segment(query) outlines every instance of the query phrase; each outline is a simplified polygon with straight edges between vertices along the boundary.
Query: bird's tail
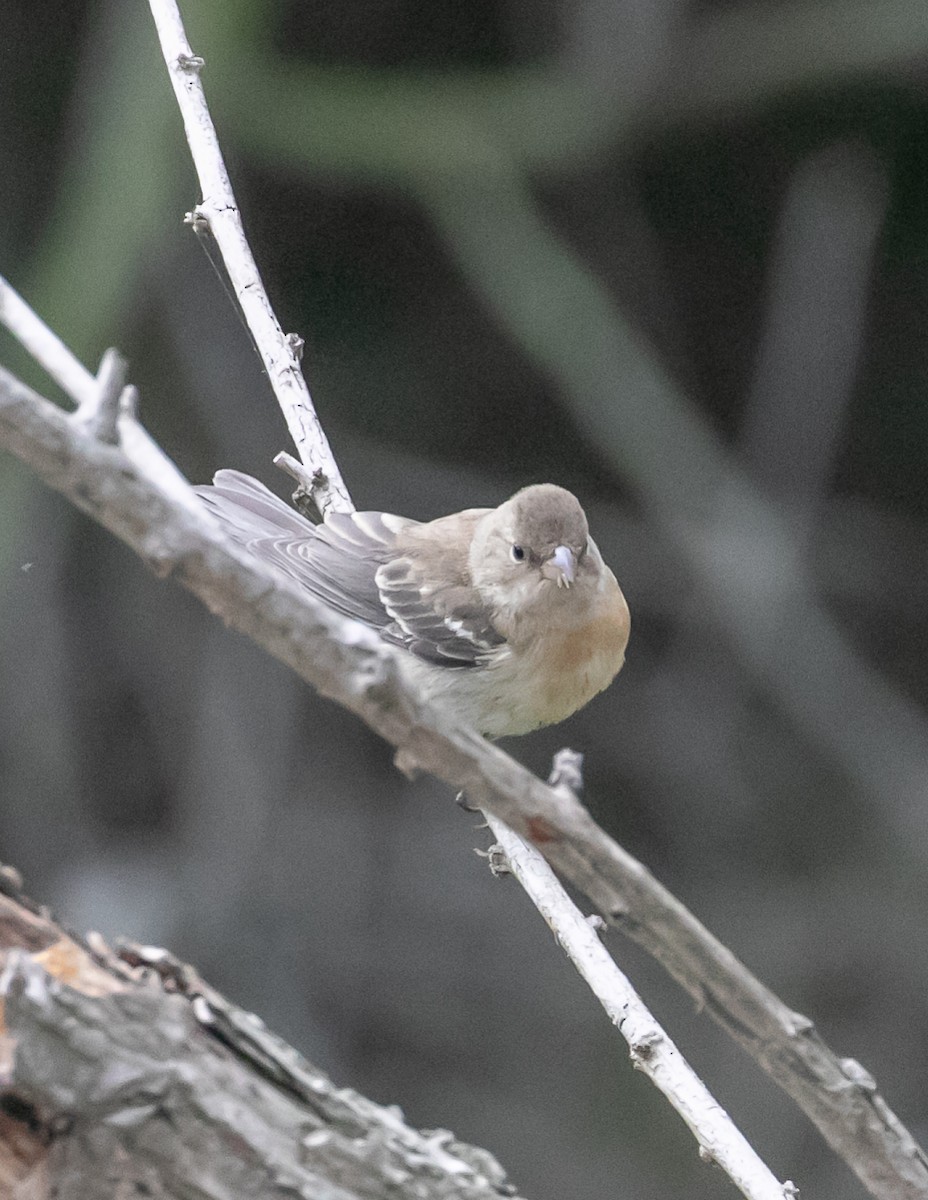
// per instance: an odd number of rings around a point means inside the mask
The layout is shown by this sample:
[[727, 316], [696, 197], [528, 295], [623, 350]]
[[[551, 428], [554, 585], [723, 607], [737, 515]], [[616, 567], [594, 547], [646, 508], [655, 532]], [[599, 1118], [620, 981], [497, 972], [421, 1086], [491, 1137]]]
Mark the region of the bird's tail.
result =
[[267, 489], [262, 483], [246, 474], [234, 470], [224, 469], [216, 473], [212, 485], [198, 486], [194, 489], [234, 541], [247, 546], [266, 538], [277, 538], [283, 535], [298, 538], [314, 538], [317, 527]]
[[397, 518], [392, 518], [394, 525], [387, 524], [383, 513], [327, 514], [326, 523], [315, 525], [269, 491], [264, 485], [244, 473], [223, 469], [215, 475], [213, 485], [194, 488], [230, 539], [297, 583], [333, 609], [379, 630], [389, 618], [380, 600], [375, 571], [389, 553]]

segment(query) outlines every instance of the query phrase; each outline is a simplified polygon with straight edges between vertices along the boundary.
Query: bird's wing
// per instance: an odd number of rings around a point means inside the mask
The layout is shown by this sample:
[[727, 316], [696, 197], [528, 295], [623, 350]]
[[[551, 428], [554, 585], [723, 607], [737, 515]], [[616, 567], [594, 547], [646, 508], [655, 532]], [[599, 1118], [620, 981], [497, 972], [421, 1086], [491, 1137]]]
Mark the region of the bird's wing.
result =
[[380, 631], [391, 620], [382, 604], [375, 576], [378, 569], [391, 555], [397, 531], [417, 522], [376, 511], [328, 515], [324, 524], [316, 526], [250, 476], [229, 469], [217, 472], [213, 485], [195, 489], [233, 540], [304, 587], [331, 608]]
[[469, 667], [484, 664], [500, 651], [506, 642], [492, 624], [492, 614], [471, 582], [468, 555], [475, 524], [489, 509], [475, 509], [399, 531], [395, 545], [398, 553], [377, 570], [376, 579], [382, 604], [393, 621], [382, 631], [382, 636], [426, 661], [442, 667]]
[[328, 513], [323, 524], [314, 525], [252, 477], [229, 469], [217, 472], [213, 485], [195, 489], [234, 541], [297, 582], [330, 607], [377, 630], [387, 641], [402, 646], [422, 660], [441, 666], [466, 667], [482, 664], [503, 646], [506, 640], [492, 627], [491, 614], [470, 582], [468, 554], [475, 524], [489, 509], [474, 509], [425, 524], [391, 514], [378, 512]]

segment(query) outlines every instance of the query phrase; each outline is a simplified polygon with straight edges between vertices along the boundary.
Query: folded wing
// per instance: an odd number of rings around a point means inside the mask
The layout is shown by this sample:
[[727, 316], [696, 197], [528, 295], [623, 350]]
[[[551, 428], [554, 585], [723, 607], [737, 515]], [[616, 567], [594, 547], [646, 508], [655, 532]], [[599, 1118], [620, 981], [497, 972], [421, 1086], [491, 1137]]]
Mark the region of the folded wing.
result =
[[314, 525], [251, 476], [227, 469], [216, 473], [213, 485], [195, 489], [234, 541], [300, 584], [332, 609], [376, 629], [384, 639], [439, 667], [472, 667], [490, 660], [506, 643], [493, 627], [491, 616], [469, 581], [467, 554], [474, 523], [486, 510], [474, 510], [426, 524], [381, 512], [329, 513], [323, 524]]

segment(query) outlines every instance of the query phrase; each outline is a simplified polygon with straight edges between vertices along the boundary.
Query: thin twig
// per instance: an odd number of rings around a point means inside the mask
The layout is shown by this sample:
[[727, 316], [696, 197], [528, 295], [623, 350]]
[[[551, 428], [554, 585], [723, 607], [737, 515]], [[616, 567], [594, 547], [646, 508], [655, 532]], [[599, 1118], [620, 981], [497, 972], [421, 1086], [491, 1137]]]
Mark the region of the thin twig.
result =
[[192, 511], [202, 512], [202, 508], [188, 482], [138, 420], [136, 390], [123, 387], [119, 391], [115, 414], [109, 411], [104, 419], [100, 412], [100, 404], [112, 406], [111, 391], [116, 382], [112, 375], [118, 355], [116, 351], [107, 351], [101, 363], [101, 376], [95, 377], [25, 301], [6, 279], [0, 275], [0, 321], [32, 355], [36, 361], [74, 403], [77, 409], [72, 418], [77, 424], [89, 424], [91, 431], [102, 421], [101, 432], [107, 436], [112, 420], [116, 425], [116, 437], [125, 454], [176, 500]]
[[75, 419], [83, 423], [90, 433], [100, 440], [114, 444], [118, 442], [117, 422], [121, 397], [126, 386], [128, 366], [126, 359], [112, 347], [104, 353], [98, 370], [95, 393], [92, 399], [83, 402], [78, 407]]
[[666, 1097], [696, 1137], [703, 1160], [717, 1163], [748, 1200], [783, 1200], [797, 1194], [792, 1182], [779, 1183], [679, 1052], [600, 941], [595, 921], [585, 918], [571, 900], [544, 858], [496, 817], [487, 812], [486, 820], [505, 856], [506, 864], [550, 927], [557, 940], [629, 1046], [632, 1061]]
[[95, 406], [98, 396], [98, 385], [96, 379], [61, 340], [23, 299], [4, 277], [0, 276], [0, 321], [77, 406]]
[[285, 336], [273, 312], [245, 234], [199, 76], [205, 62], [191, 50], [175, 0], [150, 0], [150, 6], [177, 101], [183, 118], [186, 136], [201, 185], [202, 201], [188, 218], [191, 224], [205, 222], [215, 238], [246, 321], [252, 333], [302, 462], [312, 471], [312, 498], [322, 515], [329, 509], [352, 511], [351, 499], [320, 423], [300, 367], [302, 340]]
[[313, 500], [313, 493], [317, 483], [316, 475], [308, 470], [305, 466], [286, 452], [279, 452], [273, 459], [274, 465], [294, 479], [298, 485], [296, 490], [292, 495], [293, 503], [302, 514], [311, 520], [316, 519], [316, 507]]

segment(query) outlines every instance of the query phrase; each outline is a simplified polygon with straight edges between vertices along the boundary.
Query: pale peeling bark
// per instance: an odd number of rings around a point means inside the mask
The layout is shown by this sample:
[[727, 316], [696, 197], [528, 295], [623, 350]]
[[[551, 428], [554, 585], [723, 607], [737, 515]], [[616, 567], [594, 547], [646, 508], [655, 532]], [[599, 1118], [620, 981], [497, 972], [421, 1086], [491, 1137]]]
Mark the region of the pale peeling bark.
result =
[[7, 1200], [116, 1200], [144, 1196], [157, 1200], [398, 1200], [493, 1200], [516, 1193], [489, 1152], [457, 1142], [447, 1130], [419, 1131], [406, 1124], [398, 1108], [377, 1105], [352, 1090], [341, 1088], [265, 1028], [257, 1018], [229, 1005], [186, 967], [158, 954], [149, 955], [157, 969], [140, 964], [136, 950], [119, 959], [97, 940], [94, 954], [47, 918], [29, 911], [20, 900], [0, 895], [0, 994], [4, 1000], [0, 1058], [4, 1079], [0, 1135], [0, 1194]]

